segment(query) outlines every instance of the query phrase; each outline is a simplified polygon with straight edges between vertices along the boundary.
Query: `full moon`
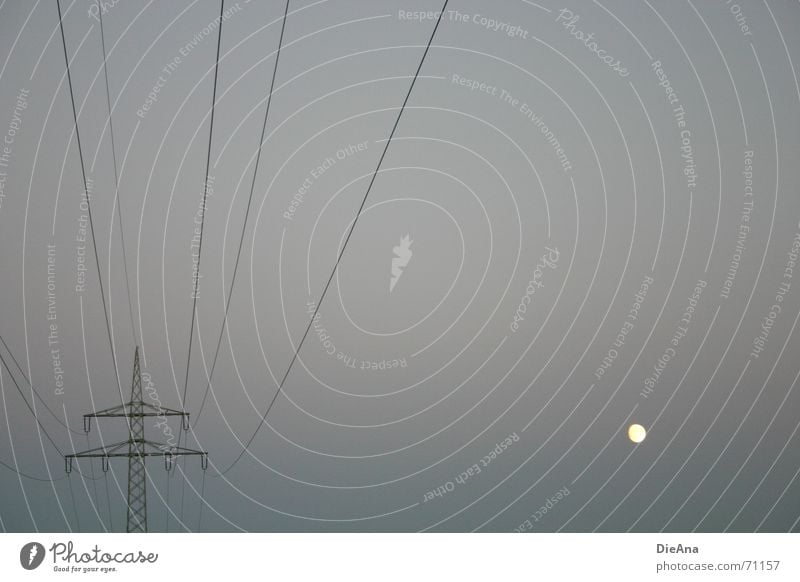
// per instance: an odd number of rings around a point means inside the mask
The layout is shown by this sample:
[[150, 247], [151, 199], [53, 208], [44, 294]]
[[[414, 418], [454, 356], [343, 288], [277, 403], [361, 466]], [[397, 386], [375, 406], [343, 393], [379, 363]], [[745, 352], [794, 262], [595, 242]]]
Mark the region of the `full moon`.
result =
[[635, 443], [641, 443], [645, 439], [646, 435], [646, 429], [642, 425], [638, 424], [632, 424], [628, 429], [628, 436], [631, 441]]

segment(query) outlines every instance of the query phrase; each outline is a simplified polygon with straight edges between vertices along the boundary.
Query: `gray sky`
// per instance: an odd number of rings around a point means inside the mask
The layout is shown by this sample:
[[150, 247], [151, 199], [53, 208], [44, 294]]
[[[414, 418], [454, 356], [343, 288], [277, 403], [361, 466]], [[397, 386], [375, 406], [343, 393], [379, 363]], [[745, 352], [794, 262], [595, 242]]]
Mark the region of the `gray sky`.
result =
[[[211, 455], [206, 478], [192, 457], [169, 478], [159, 459], [149, 459], [149, 529], [225, 531], [787, 531], [800, 529], [798, 345], [800, 214], [798, 154], [800, 10], [795, 2], [553, 2], [451, 0], [336, 275], [281, 395], [244, 456], [223, 477], [257, 427], [313, 311], [372, 176], [431, 33], [437, 2], [292, 1], [228, 321], [209, 392], [205, 394], [242, 229], [283, 14], [284, 2], [225, 2], [211, 157], [212, 195], [208, 197], [186, 408], [193, 418], [187, 444]], [[126, 459], [116, 459], [104, 477], [99, 462], [83, 461], [65, 478], [63, 460], [34, 420], [13, 380], [63, 454], [127, 439], [124, 419], [105, 419], [84, 437], [81, 415], [120, 403], [91, 241], [55, 1], [36, 2], [6, 1], [0, 12], [0, 302], [0, 332], [23, 369], [2, 369], [0, 520], [5, 531], [124, 530]], [[129, 395], [134, 346], [139, 340], [149, 380], [144, 400], [181, 408], [192, 310], [193, 242], [205, 175], [219, 11], [218, 2], [105, 2], [103, 21], [119, 183], [117, 207], [99, 18], [94, 0], [65, 0], [64, 25], [102, 275], [123, 394]], [[168, 442], [180, 429], [146, 420], [147, 438]], [[636, 446], [626, 436], [631, 423], [644, 425], [648, 437]], [[131, 301], [127, 293], [122, 251], [127, 259]]]

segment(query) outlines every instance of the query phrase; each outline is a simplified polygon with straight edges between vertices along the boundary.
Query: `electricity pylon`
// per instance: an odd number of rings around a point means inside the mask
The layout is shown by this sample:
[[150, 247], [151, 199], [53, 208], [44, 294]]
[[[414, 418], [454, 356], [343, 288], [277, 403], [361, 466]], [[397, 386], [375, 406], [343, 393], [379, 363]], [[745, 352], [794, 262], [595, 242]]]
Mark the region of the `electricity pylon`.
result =
[[183, 430], [189, 430], [189, 414], [182, 411], [152, 405], [143, 401], [138, 345], [135, 351], [130, 402], [84, 415], [84, 431], [88, 434], [91, 428], [91, 418], [119, 417], [126, 418], [129, 429], [128, 439], [111, 445], [95, 448], [65, 456], [65, 465], [67, 473], [71, 472], [73, 459], [101, 457], [103, 472], [109, 471], [109, 457], [128, 457], [127, 532], [147, 532], [146, 478], [145, 458], [151, 456], [164, 457], [166, 470], [171, 470], [174, 456], [200, 456], [202, 469], [207, 470], [208, 458], [207, 452], [146, 440], [144, 436], [144, 417], [158, 417], [181, 416]]

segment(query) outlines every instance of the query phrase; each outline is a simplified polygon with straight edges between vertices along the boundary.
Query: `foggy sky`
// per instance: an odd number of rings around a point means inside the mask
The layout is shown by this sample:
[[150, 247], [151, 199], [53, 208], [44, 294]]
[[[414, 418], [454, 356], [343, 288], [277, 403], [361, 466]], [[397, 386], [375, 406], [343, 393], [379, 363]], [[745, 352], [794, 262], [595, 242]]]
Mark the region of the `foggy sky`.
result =
[[[210, 453], [205, 480], [195, 457], [167, 478], [161, 459], [149, 459], [149, 529], [224, 531], [799, 531], [798, 352], [800, 213], [798, 81], [800, 10], [795, 2], [553, 2], [451, 0], [332, 284], [277, 403], [242, 459], [221, 478], [255, 431], [300, 340], [369, 183], [433, 28], [434, 1], [292, 0], [228, 320], [210, 389], [204, 399], [244, 220], [284, 8], [283, 2], [227, 1], [222, 36], [198, 300], [186, 402], [182, 402], [192, 310], [193, 243], [205, 179], [219, 8], [218, 2], [107, 2], [103, 20], [119, 181], [118, 210], [99, 23], [94, 0], [61, 3], [99, 258], [119, 374], [115, 376], [90, 232], [55, 2], [6, 1], [0, 9], [0, 274], [0, 331], [23, 371], [0, 349], [40, 423], [65, 454], [127, 439], [124, 419], [102, 419], [84, 436], [82, 415], [129, 397], [134, 346], [139, 343], [151, 384], [144, 399], [192, 413], [187, 445]], [[40, 430], [4, 368], [0, 441], [0, 520], [5, 531], [124, 531], [127, 463], [116, 458], [104, 478], [99, 461], [84, 460], [66, 477], [62, 458]], [[177, 420], [166, 430], [147, 419], [147, 438], [165, 442], [179, 433]], [[394, 249], [406, 235], [411, 240], [392, 291]], [[648, 428], [647, 440], [635, 446], [625, 434], [633, 421]], [[126, 291], [123, 251], [127, 262], [132, 301]]]

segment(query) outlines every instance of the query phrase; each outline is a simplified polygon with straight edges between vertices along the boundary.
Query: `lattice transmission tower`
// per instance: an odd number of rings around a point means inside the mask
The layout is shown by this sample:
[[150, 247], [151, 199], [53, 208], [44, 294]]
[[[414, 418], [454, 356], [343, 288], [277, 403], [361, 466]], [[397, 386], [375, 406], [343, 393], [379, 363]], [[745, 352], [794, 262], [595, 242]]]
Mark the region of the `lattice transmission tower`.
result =
[[103, 472], [109, 471], [109, 457], [128, 457], [127, 514], [127, 532], [147, 532], [147, 476], [145, 462], [147, 457], [163, 457], [167, 471], [172, 468], [174, 457], [181, 456], [200, 456], [202, 469], [207, 470], [208, 456], [207, 452], [146, 440], [144, 434], [144, 417], [161, 417], [180, 416], [182, 420], [182, 427], [185, 432], [189, 427], [189, 413], [182, 411], [156, 406], [143, 401], [141, 376], [139, 360], [139, 350], [138, 345], [135, 350], [130, 401], [117, 406], [84, 415], [84, 431], [88, 434], [91, 428], [91, 418], [121, 417], [126, 419], [128, 426], [128, 439], [114, 444], [95, 448], [65, 456], [66, 472], [71, 472], [73, 459], [88, 458], [101, 458]]

